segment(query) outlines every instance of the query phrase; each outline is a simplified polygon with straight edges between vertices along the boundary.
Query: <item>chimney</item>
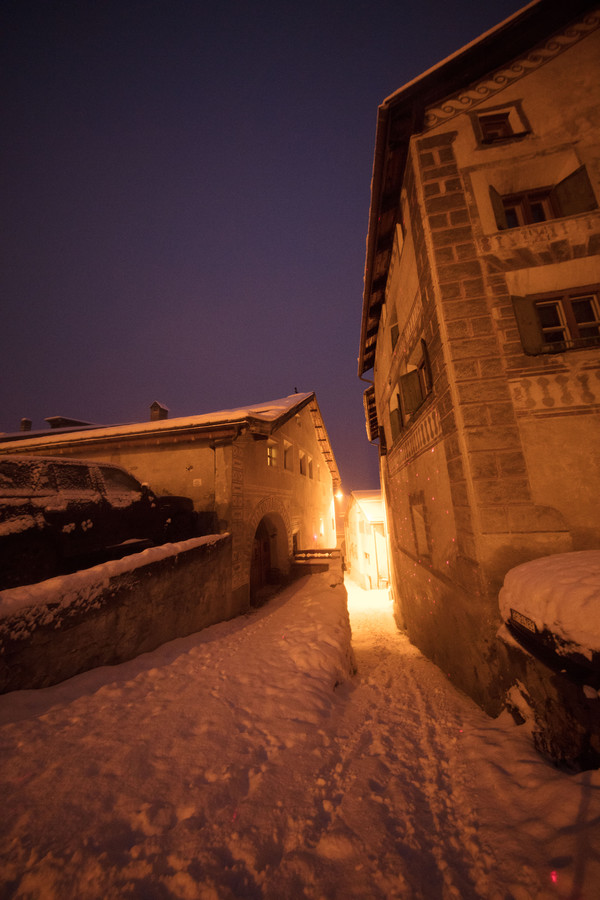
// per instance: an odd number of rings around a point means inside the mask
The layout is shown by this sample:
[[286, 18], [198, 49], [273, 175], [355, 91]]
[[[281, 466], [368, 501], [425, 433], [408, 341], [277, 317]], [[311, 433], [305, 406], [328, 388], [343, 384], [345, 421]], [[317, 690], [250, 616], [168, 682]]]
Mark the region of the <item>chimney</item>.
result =
[[20, 432], [26, 432], [31, 431], [32, 424], [32, 420], [26, 417], [23, 417], [20, 422]]
[[163, 420], [168, 418], [169, 411], [167, 407], [155, 400], [150, 407], [150, 421], [156, 421]]

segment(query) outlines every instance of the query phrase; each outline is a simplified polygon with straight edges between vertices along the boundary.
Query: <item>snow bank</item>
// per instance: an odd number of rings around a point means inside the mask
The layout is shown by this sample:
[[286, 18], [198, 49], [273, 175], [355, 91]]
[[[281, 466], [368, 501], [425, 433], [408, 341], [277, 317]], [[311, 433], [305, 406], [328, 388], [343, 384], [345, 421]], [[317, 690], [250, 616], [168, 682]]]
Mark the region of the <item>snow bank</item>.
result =
[[0, 896], [47, 900], [54, 898], [152, 898], [168, 900], [432, 900], [543, 900], [597, 897], [600, 878], [597, 825], [600, 820], [600, 770], [569, 776], [548, 765], [507, 714], [493, 721], [448, 682], [448, 678], [397, 631], [387, 591], [366, 592], [348, 582], [357, 676], [332, 689], [352, 664], [344, 589], [326, 573], [301, 579], [259, 610], [167, 644], [120, 666], [95, 669], [54, 687], [0, 696], [0, 792], [4, 800], [0, 828]]
[[231, 537], [226, 534], [207, 536], [154, 548], [71, 575], [3, 592], [0, 597], [0, 692], [46, 687], [100, 665], [114, 665], [156, 648], [164, 642], [196, 632], [206, 627], [238, 615], [246, 609], [246, 597], [233, 596], [231, 586]]
[[93, 567], [67, 575], [55, 577], [41, 582], [0, 591], [0, 620], [27, 608], [51, 605], [56, 609], [65, 609], [74, 604], [79, 606], [92, 604], [108, 586], [111, 578], [174, 555], [205, 544], [214, 544], [224, 536], [218, 535], [209, 535], [173, 544], [169, 543], [157, 547], [153, 547], [117, 560], [108, 561]]
[[547, 631], [559, 637], [567, 645], [561, 650], [576, 649], [588, 656], [594, 652], [600, 652], [600, 549], [559, 554], [540, 558], [517, 566], [507, 573], [499, 597], [500, 610], [504, 619], [510, 620], [512, 608], [532, 620], [539, 632]]

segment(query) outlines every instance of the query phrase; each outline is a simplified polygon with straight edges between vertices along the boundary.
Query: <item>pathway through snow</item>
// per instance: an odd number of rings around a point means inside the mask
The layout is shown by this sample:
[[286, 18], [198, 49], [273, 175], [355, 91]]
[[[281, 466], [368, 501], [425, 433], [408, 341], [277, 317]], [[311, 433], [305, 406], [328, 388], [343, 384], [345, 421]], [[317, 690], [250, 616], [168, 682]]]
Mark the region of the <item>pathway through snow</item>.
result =
[[299, 581], [260, 611], [168, 644], [122, 666], [99, 669], [43, 691], [19, 692], [0, 698], [1, 775], [5, 815], [0, 823], [3, 897], [51, 900], [118, 898], [226, 900], [243, 897], [270, 900], [391, 900], [395, 898], [517, 900], [600, 897], [600, 772], [569, 776], [544, 763], [509, 717], [492, 721], [464, 696], [395, 629], [386, 592], [363, 592], [347, 581], [357, 674], [348, 680], [348, 626], [342, 587], [331, 588], [325, 575]]

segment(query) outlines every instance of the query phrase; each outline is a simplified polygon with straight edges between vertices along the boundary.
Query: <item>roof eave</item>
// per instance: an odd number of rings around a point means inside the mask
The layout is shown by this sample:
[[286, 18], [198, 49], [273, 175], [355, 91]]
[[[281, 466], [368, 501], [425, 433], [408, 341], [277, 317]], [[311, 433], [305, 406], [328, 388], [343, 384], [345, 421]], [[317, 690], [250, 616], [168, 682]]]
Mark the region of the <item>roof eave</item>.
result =
[[[535, 0], [496, 26], [410, 82], [384, 100], [378, 110], [372, 180], [364, 280], [364, 286], [358, 370], [359, 377], [373, 367], [376, 341], [368, 332], [369, 321], [379, 319], [370, 315], [376, 252], [379, 239], [379, 227], [386, 161], [390, 142], [390, 120], [393, 113], [417, 124], [422, 117], [426, 108], [518, 56], [588, 10], [597, 6], [597, 0], [574, 0], [568, 4], [561, 0]], [[399, 145], [394, 149], [401, 162], [401, 170], [396, 175], [402, 185], [404, 170], [402, 156], [407, 154], [410, 134], [405, 139], [395, 133]], [[510, 48], [507, 54], [507, 39], [510, 39]], [[416, 127], [411, 133], [420, 133]]]

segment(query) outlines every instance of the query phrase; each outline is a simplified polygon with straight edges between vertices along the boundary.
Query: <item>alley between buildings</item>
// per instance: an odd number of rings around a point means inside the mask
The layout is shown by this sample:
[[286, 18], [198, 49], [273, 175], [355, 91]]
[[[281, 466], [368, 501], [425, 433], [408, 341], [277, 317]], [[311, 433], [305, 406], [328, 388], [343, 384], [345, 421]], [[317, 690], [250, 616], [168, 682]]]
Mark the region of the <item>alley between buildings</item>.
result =
[[97, 669], [45, 690], [17, 692], [0, 697], [1, 782], [5, 814], [0, 825], [1, 897], [33, 900], [119, 898], [318, 900], [390, 900], [394, 898], [518, 900], [533, 898], [592, 898], [600, 880], [600, 771], [568, 775], [550, 766], [533, 750], [524, 726], [517, 728], [508, 716], [491, 721], [396, 630], [387, 591], [364, 592], [347, 580], [354, 661], [350, 659], [344, 590], [323, 574], [302, 579], [258, 611], [166, 645], [127, 664]]

